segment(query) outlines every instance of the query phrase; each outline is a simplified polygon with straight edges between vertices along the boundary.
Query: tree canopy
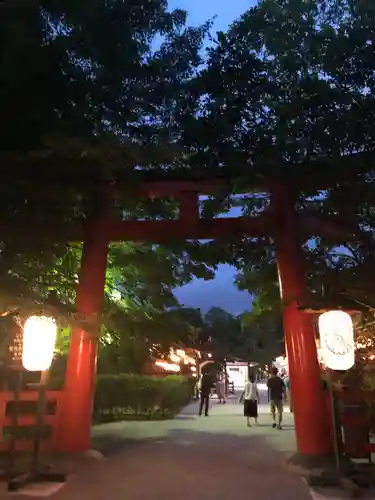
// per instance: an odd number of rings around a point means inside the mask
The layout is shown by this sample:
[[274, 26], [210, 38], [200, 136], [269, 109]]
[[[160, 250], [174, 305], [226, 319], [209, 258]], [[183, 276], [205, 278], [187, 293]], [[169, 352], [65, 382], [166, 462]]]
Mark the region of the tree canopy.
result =
[[[0, 312], [5, 315], [19, 311], [22, 316], [36, 310], [47, 310], [58, 316], [61, 324], [67, 326], [74, 316], [75, 287], [78, 279], [82, 247], [80, 243], [55, 244], [40, 234], [34, 238], [33, 223], [43, 223], [63, 226], [70, 221], [83, 221], [97, 201], [98, 190], [102, 183], [113, 183], [116, 178], [125, 178], [139, 167], [149, 168], [178, 160], [181, 150], [173, 145], [174, 127], [171, 115], [184, 107], [184, 83], [194, 76], [202, 61], [200, 50], [210, 24], [194, 28], [186, 27], [186, 13], [179, 9], [168, 11], [167, 1], [131, 2], [97, 0], [93, 2], [57, 1], [46, 0], [14, 8], [6, 3], [1, 9], [2, 22], [0, 28], [0, 114], [6, 125], [0, 139], [0, 152], [5, 180], [0, 189], [3, 226], [0, 261]], [[208, 267], [190, 257], [180, 244], [173, 248], [125, 242], [111, 245], [108, 260], [103, 321], [104, 341], [114, 346], [122, 334], [121, 344], [138, 348], [146, 343], [164, 348], [168, 342], [187, 339], [196, 335], [194, 328], [168, 310], [179, 305], [172, 292], [174, 287], [188, 282], [192, 276], [211, 277]], [[172, 216], [177, 206], [169, 200], [135, 200], [130, 197], [119, 205], [129, 218], [141, 217]], [[69, 331], [63, 328], [59, 346], [63, 352], [66, 348]]]
[[[194, 97], [181, 122], [183, 142], [195, 153], [188, 159], [192, 167], [209, 169], [216, 166], [234, 172], [237, 192], [247, 184], [266, 186], [273, 182], [284, 182], [292, 191], [296, 190], [299, 221], [308, 228], [310, 237], [307, 241], [296, 226], [296, 235], [304, 246], [310, 291], [342, 294], [369, 305], [374, 303], [373, 288], [374, 204], [374, 170], [372, 161], [374, 150], [374, 78], [373, 69], [374, 56], [375, 10], [369, 1], [360, 2], [341, 0], [263, 0], [243, 14], [227, 31], [217, 33], [216, 42], [207, 50], [207, 65], [191, 83], [190, 92]], [[222, 255], [238, 268], [237, 286], [256, 295], [253, 317], [279, 324], [281, 315], [274, 243], [270, 237], [241, 239], [228, 245]], [[269, 205], [269, 195], [252, 193], [230, 200], [230, 194], [209, 201], [216, 211], [227, 211], [231, 202], [241, 207], [244, 214], [253, 215], [264, 211]], [[343, 225], [344, 231], [321, 234], [321, 216], [330, 215], [333, 224]]]
[[[196, 105], [185, 124], [184, 139], [195, 151], [194, 160], [197, 164], [241, 167], [243, 179], [250, 179], [263, 185], [277, 180], [299, 190], [297, 208], [306, 225], [312, 221], [311, 216], [330, 215], [347, 225], [346, 236], [320, 236], [317, 225], [311, 225], [309, 241], [304, 243], [311, 290], [320, 291], [323, 285], [327, 290], [349, 294], [362, 302], [373, 303], [372, 288], [374, 170], [372, 160], [374, 149], [374, 78], [373, 69], [374, 56], [375, 10], [370, 2], [315, 0], [300, 1], [280, 0], [264, 0], [241, 16], [227, 31], [218, 33], [216, 43], [208, 51], [207, 65], [193, 83]], [[238, 285], [258, 295], [257, 301], [267, 310], [277, 311], [276, 299], [278, 286], [273, 241], [268, 238], [254, 238], [235, 243], [232, 248], [233, 261], [239, 270]], [[264, 210], [269, 202], [268, 196], [250, 195], [235, 200], [246, 215]]]
[[282, 326], [279, 318], [269, 316], [265, 317], [262, 311], [245, 312], [239, 315], [233, 315], [218, 307], [212, 307], [206, 313], [203, 318], [203, 323], [201, 329], [205, 343], [204, 348], [210, 351], [213, 356], [218, 360], [231, 359], [238, 359], [244, 361], [254, 361], [262, 364], [266, 364], [270, 363], [272, 359], [280, 355], [284, 351]]
[[[351, 295], [359, 301], [374, 305], [373, 279], [374, 231], [374, 117], [375, 9], [370, 0], [264, 0], [243, 14], [226, 32], [216, 33], [209, 48], [202, 50], [211, 22], [195, 28], [186, 26], [186, 12], [179, 9], [169, 12], [166, 0], [139, 1], [73, 0], [43, 0], [13, 9], [8, 2], [1, 8], [0, 45], [0, 114], [6, 124], [0, 138], [0, 157], [4, 166], [0, 197], [2, 228], [0, 263], [0, 311], [4, 314], [16, 310], [43, 307], [51, 294], [71, 311], [79, 266], [81, 244], [53, 244], [41, 235], [33, 238], [32, 221], [63, 225], [72, 221], [84, 221], [97, 201], [99, 187], [120, 181], [131, 183], [135, 172], [179, 169], [187, 174], [226, 172], [236, 193], [278, 180], [297, 190], [297, 208], [303, 224], [308, 224], [311, 239], [304, 246], [311, 290], [327, 289]], [[133, 339], [143, 336], [152, 337], [150, 317], [157, 333], [165, 330], [166, 321], [174, 325], [185, 315], [171, 315], [169, 309], [177, 305], [172, 288], [188, 282], [195, 275], [209, 280], [220, 262], [234, 264], [238, 270], [237, 285], [255, 294], [254, 313], [259, 328], [278, 330], [280, 321], [274, 242], [266, 237], [222, 242], [177, 242], [172, 245], [121, 243], [110, 247], [104, 324], [108, 332], [132, 331]], [[111, 209], [130, 218], [166, 218], [176, 216], [176, 203], [169, 199], [138, 200], [128, 196], [115, 200]], [[241, 207], [244, 214], [252, 215], [263, 211], [270, 203], [267, 193], [251, 193], [231, 199], [231, 189], [203, 202], [205, 217], [228, 211], [231, 203]], [[336, 217], [346, 228], [347, 237], [340, 233], [321, 236], [312, 218], [327, 215]], [[197, 328], [187, 323], [186, 335], [197, 334]], [[114, 289], [120, 294], [120, 300], [113, 300]], [[230, 324], [242, 322], [226, 318]]]

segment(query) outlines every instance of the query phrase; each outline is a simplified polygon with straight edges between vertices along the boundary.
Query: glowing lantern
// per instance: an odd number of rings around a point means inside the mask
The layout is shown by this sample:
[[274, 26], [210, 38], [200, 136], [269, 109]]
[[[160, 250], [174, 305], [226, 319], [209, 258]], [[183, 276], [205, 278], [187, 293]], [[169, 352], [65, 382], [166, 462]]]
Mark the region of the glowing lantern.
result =
[[339, 310], [322, 313], [319, 318], [319, 324], [321, 356], [326, 367], [335, 370], [348, 370], [355, 364], [355, 352], [353, 326], [352, 320], [349, 314]]
[[52, 362], [56, 340], [57, 330], [57, 326], [55, 321], [53, 318], [42, 316], [32, 316], [26, 320], [24, 327], [22, 362], [25, 369], [29, 371], [44, 371], [48, 369]]

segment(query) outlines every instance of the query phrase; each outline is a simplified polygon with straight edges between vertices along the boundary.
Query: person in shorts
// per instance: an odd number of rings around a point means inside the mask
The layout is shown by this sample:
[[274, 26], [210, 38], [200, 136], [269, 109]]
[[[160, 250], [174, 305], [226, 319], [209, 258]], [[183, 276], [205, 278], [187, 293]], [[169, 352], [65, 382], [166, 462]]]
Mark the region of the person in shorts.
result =
[[283, 400], [286, 399], [286, 389], [285, 384], [281, 377], [278, 376], [278, 372], [277, 368], [273, 368], [272, 374], [267, 383], [268, 393], [268, 400], [270, 404], [270, 409], [273, 420], [272, 428], [282, 429], [281, 423], [282, 423], [283, 404]]

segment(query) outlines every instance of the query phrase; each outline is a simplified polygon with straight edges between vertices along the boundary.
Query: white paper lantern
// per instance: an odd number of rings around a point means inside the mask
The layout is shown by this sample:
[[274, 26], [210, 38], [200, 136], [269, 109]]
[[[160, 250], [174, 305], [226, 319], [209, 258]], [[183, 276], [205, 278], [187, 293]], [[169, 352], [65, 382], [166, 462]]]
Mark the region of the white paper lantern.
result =
[[354, 340], [353, 323], [349, 313], [337, 310], [323, 313], [319, 318], [319, 324], [321, 356], [326, 367], [335, 370], [348, 370], [355, 364], [355, 353]]
[[53, 318], [42, 316], [32, 316], [26, 320], [24, 327], [22, 362], [25, 369], [29, 371], [43, 371], [48, 369], [52, 362], [55, 347], [57, 331], [57, 326], [55, 321]]

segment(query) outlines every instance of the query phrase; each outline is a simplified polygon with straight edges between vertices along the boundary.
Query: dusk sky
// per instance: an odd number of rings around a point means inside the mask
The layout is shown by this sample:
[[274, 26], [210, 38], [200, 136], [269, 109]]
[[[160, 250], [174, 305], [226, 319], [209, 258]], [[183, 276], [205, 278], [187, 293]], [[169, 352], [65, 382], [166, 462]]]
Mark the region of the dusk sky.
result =
[[[183, 305], [190, 307], [194, 307], [201, 308], [202, 312], [206, 312], [211, 306], [218, 306], [234, 314], [238, 314], [249, 309], [251, 302], [251, 298], [248, 293], [238, 291], [233, 284], [235, 274], [235, 270], [230, 266], [226, 265], [221, 265], [215, 279], [210, 281], [195, 280], [190, 284], [176, 290], [176, 295]], [[188, 24], [193, 26], [201, 24], [207, 20], [216, 17], [212, 31], [214, 32], [227, 29], [229, 25], [248, 9], [258, 3], [253, 0], [235, 0], [228, 2], [219, 2], [215, 0], [170, 0], [169, 4], [170, 8], [180, 8], [185, 9], [188, 13]]]

